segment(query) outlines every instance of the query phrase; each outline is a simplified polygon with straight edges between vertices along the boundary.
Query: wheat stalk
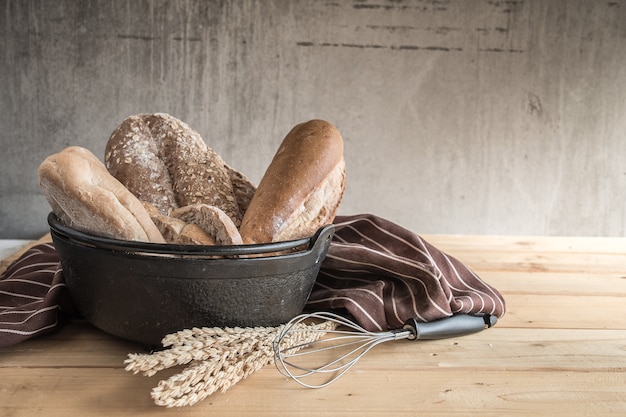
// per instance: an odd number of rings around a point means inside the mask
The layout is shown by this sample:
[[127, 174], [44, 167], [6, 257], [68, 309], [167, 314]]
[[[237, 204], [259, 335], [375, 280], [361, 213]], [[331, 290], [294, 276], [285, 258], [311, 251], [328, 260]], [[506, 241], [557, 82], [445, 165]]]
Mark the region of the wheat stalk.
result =
[[[176, 407], [192, 405], [204, 399], [218, 390], [224, 392], [240, 381], [267, 365], [274, 363], [273, 342], [284, 326], [279, 327], [231, 328], [198, 328], [188, 329], [165, 336], [162, 342], [163, 346], [170, 349], [147, 354], [130, 353], [125, 361], [127, 371], [152, 376], [159, 371], [178, 365], [191, 364], [181, 372], [159, 382], [150, 394], [157, 406]], [[330, 321], [317, 324], [298, 324], [295, 328], [302, 331], [293, 332], [281, 342], [284, 348], [300, 347], [319, 339], [325, 331], [332, 330], [336, 325]]]

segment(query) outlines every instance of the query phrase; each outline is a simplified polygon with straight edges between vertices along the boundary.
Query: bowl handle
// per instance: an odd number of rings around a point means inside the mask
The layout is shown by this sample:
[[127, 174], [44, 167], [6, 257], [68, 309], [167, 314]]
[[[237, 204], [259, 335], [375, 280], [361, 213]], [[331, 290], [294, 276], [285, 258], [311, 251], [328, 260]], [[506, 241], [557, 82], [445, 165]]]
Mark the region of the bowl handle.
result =
[[316, 254], [316, 258], [315, 263], [319, 263], [323, 261], [327, 253], [334, 235], [335, 227], [333, 224], [329, 224], [320, 228], [312, 237], [310, 243], [310, 251]]

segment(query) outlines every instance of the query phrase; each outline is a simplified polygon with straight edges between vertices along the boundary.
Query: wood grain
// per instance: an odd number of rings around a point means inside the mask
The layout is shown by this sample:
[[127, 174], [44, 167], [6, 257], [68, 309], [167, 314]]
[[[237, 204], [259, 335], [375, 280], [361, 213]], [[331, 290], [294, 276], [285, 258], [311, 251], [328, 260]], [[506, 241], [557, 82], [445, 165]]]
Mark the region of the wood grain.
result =
[[[477, 274], [501, 291], [506, 299], [508, 311], [493, 329], [464, 337], [434, 341], [395, 341], [377, 346], [343, 377], [327, 388], [316, 390], [303, 388], [279, 374], [273, 366], [268, 366], [224, 393], [217, 393], [191, 407], [168, 410], [154, 405], [149, 393], [160, 381], [181, 369], [170, 369], [150, 378], [124, 371], [124, 361], [129, 352], [144, 352], [140, 346], [114, 338], [80, 320], [68, 324], [55, 333], [0, 350], [0, 416], [31, 416], [44, 411], [47, 417], [74, 415], [139, 416], [148, 415], [205, 416], [308, 416], [321, 415], [344, 416], [468, 416], [472, 415], [491, 416], [623, 416], [626, 412], [626, 325], [624, 321], [626, 289], [625, 269], [626, 239], [582, 238], [578, 239], [485, 236], [479, 237], [431, 235], [430, 242], [469, 263], [474, 263]], [[538, 269], [528, 269], [529, 264], [546, 266]]]

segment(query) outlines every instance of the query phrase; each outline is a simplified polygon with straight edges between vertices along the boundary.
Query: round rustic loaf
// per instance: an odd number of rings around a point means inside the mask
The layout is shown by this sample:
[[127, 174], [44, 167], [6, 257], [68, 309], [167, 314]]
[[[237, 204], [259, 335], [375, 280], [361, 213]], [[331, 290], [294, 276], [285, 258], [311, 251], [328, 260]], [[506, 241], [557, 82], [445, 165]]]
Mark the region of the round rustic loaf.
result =
[[218, 208], [228, 215], [236, 226], [240, 225], [242, 218], [255, 187], [245, 176], [227, 165], [217, 153], [206, 144], [199, 134], [185, 123], [166, 113], [138, 114], [125, 119], [108, 140], [105, 151], [105, 163], [108, 170], [114, 176], [141, 200], [154, 205], [162, 214], [167, 215], [177, 208], [197, 204], [207, 204]]

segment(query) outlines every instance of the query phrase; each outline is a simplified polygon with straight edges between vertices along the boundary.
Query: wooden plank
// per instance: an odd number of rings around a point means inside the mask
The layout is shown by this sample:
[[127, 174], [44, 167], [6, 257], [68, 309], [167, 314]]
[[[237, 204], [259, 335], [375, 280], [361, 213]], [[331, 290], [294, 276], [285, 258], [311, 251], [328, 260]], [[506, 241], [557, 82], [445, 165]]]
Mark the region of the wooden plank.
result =
[[0, 260], [0, 274], [2, 274], [13, 261], [17, 259], [25, 252], [32, 247], [38, 244], [43, 243], [51, 242], [52, 240], [51, 235], [48, 233], [37, 240], [33, 241], [11, 255], [4, 259]]
[[509, 294], [514, 293], [532, 295], [546, 294], [559, 295], [565, 295], [626, 296], [626, 279], [619, 274], [611, 273], [604, 273], [554, 272], [504, 271], [492, 270], [494, 271], [477, 271], [478, 275], [486, 282], [503, 292]]
[[479, 252], [498, 252], [502, 250], [524, 253], [543, 253], [548, 252], [594, 254], [598, 253], [609, 254], [619, 254], [626, 255], [626, 238], [622, 237], [570, 237], [548, 236], [518, 236], [496, 235], [422, 235], [423, 238], [443, 251], [455, 252], [462, 250], [467, 250]]
[[34, 338], [15, 345], [0, 349], [0, 368], [13, 366], [30, 367], [103, 367], [118, 368], [123, 367], [123, 362], [127, 354], [133, 352], [144, 352], [143, 348], [137, 344], [123, 340], [107, 334], [83, 320], [75, 320], [63, 326], [54, 333]]
[[594, 273], [613, 273], [626, 278], [626, 254], [588, 254], [551, 252], [539, 253], [526, 253], [506, 250], [485, 252], [466, 250], [460, 250], [449, 254], [457, 258], [475, 271], [514, 271], [537, 272], [575, 272], [583, 274]]
[[[309, 400], [305, 402], [307, 409], [303, 414], [302, 405], [304, 395], [293, 388], [285, 388], [281, 407], [285, 415], [318, 415], [323, 412], [326, 402], [337, 404], [332, 415], [405, 416], [464, 416], [469, 415], [508, 416], [512, 415], [535, 416], [619, 415], [626, 410], [624, 374], [615, 374], [611, 380], [601, 384], [604, 375], [599, 373], [555, 372], [482, 371], [476, 372], [451, 369], [424, 370], [420, 369], [407, 369], [390, 373], [383, 370], [361, 374], [359, 378], [340, 380], [332, 392], [324, 391], [324, 401], [320, 401], [321, 394], [305, 393]], [[263, 389], [267, 395], [271, 395], [272, 387]], [[259, 387], [255, 386], [250, 391], [253, 396]], [[381, 390], [383, 386], [387, 387], [382, 397]], [[419, 380], [415, 376], [415, 372], [419, 372]], [[221, 398], [216, 398], [216, 406]], [[373, 384], [366, 381], [378, 381]], [[279, 384], [278, 390], [283, 391]]]
[[601, 296], [510, 294], [505, 293], [504, 297], [507, 305], [507, 311], [503, 319], [498, 322], [497, 326], [508, 327], [567, 329], [612, 329], [621, 330], [626, 329], [626, 322], [625, 318], [626, 308], [623, 296]]
[[372, 369], [353, 371], [329, 387], [319, 390], [305, 389], [266, 368], [223, 394], [218, 392], [194, 406], [181, 409], [163, 409], [153, 404], [149, 393], [158, 380], [129, 374], [115, 369], [25, 369], [13, 368], [3, 370], [0, 388], [4, 398], [0, 405], [0, 414], [16, 417], [36, 415], [44, 407], [48, 417], [63, 417], [71, 415], [142, 416], [154, 414], [196, 416], [216, 415], [225, 416], [274, 416], [278, 415], [299, 416], [330, 415], [337, 416], [402, 416], [435, 415], [439, 416], [479, 414], [489, 416], [531, 415], [536, 416], [577, 416], [588, 415], [623, 416], [626, 411], [626, 374], [620, 371], [609, 374], [604, 372], [487, 370], [476, 371], [445, 368], [433, 369], [408, 366], [403, 369]]
[[600, 272], [613, 273], [626, 278], [626, 238], [605, 238], [581, 237], [577, 238], [549, 237], [484, 236], [464, 236], [432, 235], [424, 238], [441, 250], [465, 263], [476, 271], [515, 271], [538, 272], [575, 272], [579, 273]]

